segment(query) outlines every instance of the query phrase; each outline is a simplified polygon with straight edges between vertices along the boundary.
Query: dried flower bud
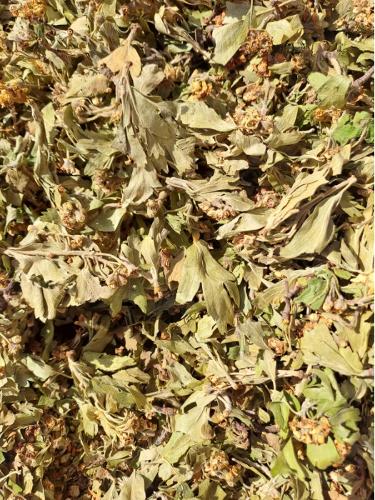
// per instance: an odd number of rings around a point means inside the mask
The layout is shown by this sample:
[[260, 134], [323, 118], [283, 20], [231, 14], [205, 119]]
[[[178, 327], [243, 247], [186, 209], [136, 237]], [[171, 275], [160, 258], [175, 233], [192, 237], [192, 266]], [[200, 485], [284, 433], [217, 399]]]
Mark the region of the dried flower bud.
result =
[[193, 97], [200, 100], [205, 98], [210, 94], [212, 93], [212, 83], [204, 81], [205, 80], [196, 80], [191, 83], [191, 93]]
[[7, 108], [15, 105], [16, 104], [21, 104], [26, 102], [27, 98], [27, 93], [25, 88], [20, 83], [14, 82], [15, 83], [9, 82], [4, 83], [0, 81], [0, 108]]
[[319, 420], [315, 420], [307, 418], [301, 418], [295, 417], [289, 424], [294, 436], [297, 440], [306, 444], [324, 444], [326, 441], [331, 431], [331, 427], [329, 421], [327, 417], [323, 416]]
[[62, 223], [68, 230], [73, 231], [81, 229], [85, 226], [86, 222], [86, 213], [82, 206], [78, 200], [68, 201], [62, 204], [59, 210], [60, 219]]
[[225, 220], [229, 218], [237, 216], [237, 212], [231, 207], [224, 202], [220, 201], [215, 201], [214, 203], [206, 201], [208, 202], [203, 202], [199, 204], [199, 208], [211, 218], [218, 221]]
[[46, 11], [47, 5], [45, 0], [22, 0], [18, 4], [10, 6], [10, 10], [13, 16], [17, 16], [23, 18], [31, 20], [35, 20], [42, 19], [44, 16]]

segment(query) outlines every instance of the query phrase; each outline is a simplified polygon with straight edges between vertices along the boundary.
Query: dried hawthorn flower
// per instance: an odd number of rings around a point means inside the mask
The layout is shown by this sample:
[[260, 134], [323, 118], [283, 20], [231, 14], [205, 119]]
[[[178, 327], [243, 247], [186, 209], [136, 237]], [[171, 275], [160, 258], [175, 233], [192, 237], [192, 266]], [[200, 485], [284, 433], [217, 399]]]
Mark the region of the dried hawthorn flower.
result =
[[260, 84], [253, 83], [246, 86], [246, 88], [242, 96], [243, 100], [247, 103], [251, 103], [258, 100], [262, 96], [264, 92], [262, 86], [258, 85]]
[[222, 11], [221, 13], [215, 16], [212, 20], [213, 24], [216, 26], [222, 26], [223, 24], [224, 19], [226, 14], [225, 15], [225, 11]]
[[374, 24], [374, 5], [372, 0], [351, 0], [352, 7], [350, 12], [336, 22], [337, 26], [342, 27], [355, 34], [362, 34], [370, 36], [373, 34]]
[[0, 271], [0, 288], [5, 288], [9, 285], [10, 281], [10, 279], [8, 275], [5, 271]]
[[205, 98], [212, 93], [212, 89], [213, 89], [212, 83], [208, 82], [204, 80], [194, 80], [191, 84], [191, 96], [199, 100]]
[[279, 200], [280, 196], [275, 191], [264, 188], [261, 188], [259, 192], [257, 194], [256, 192], [255, 201], [257, 207], [263, 207], [272, 208], [276, 207], [279, 202]]
[[69, 175], [80, 175], [80, 171], [76, 167], [74, 163], [71, 159], [67, 158], [64, 158], [63, 162], [57, 166], [57, 171], [62, 174]]
[[339, 467], [345, 460], [350, 453], [353, 446], [349, 444], [335, 439], [334, 442], [337, 451], [341, 458], [339, 462], [332, 465], [335, 467]]
[[[250, 444], [249, 434], [249, 430], [245, 424], [234, 419], [231, 419], [231, 425], [227, 429], [227, 435], [231, 437], [238, 448], [245, 450], [249, 448]], [[224, 413], [230, 413], [225, 410]]]
[[246, 40], [240, 48], [235, 55], [227, 65], [228, 69], [233, 69], [248, 62], [254, 55], [261, 57], [267, 56], [271, 53], [273, 45], [272, 40], [270, 36], [266, 31], [258, 30], [250, 30]]
[[147, 216], [150, 217], [155, 217], [159, 211], [162, 205], [158, 199], [150, 199], [146, 201]]
[[156, 0], [131, 0], [121, 7], [122, 14], [126, 20], [138, 20], [143, 17], [152, 19], [155, 13], [159, 9], [160, 3]]
[[116, 244], [117, 240], [111, 232], [106, 232], [98, 231], [93, 235], [92, 239], [100, 248], [102, 251], [107, 252], [111, 250]]
[[347, 303], [343, 297], [339, 297], [334, 301], [333, 308], [336, 312], [341, 313], [342, 313], [348, 309], [348, 307]]
[[256, 129], [260, 125], [262, 118], [258, 110], [254, 107], [249, 106], [244, 108], [243, 106], [238, 106], [235, 111], [233, 118], [237, 125], [246, 133], [250, 132]]
[[213, 450], [208, 460], [204, 465], [204, 473], [210, 477], [215, 478], [221, 480], [225, 482], [230, 486], [234, 486], [240, 479], [241, 467], [239, 464], [233, 465], [230, 464], [227, 454], [221, 450]]
[[213, 219], [218, 221], [225, 220], [229, 218], [234, 217], [238, 214], [233, 208], [229, 206], [224, 202], [219, 200], [212, 202], [203, 202], [198, 205], [201, 210], [209, 217]]
[[239, 51], [247, 56], [256, 54], [261, 57], [269, 54], [272, 50], [272, 39], [269, 34], [265, 31], [257, 30], [250, 30], [245, 43], [241, 47]]
[[107, 286], [114, 289], [118, 288], [127, 284], [128, 280], [132, 273], [128, 268], [124, 266], [120, 266], [111, 274], [107, 277], [106, 282]]
[[303, 54], [296, 54], [291, 57], [292, 70], [295, 72], [299, 72], [303, 70], [306, 66], [306, 63], [305, 58]]
[[256, 235], [246, 234], [241, 233], [233, 237], [232, 242], [235, 248], [239, 251], [243, 252], [247, 255], [251, 254], [257, 247], [257, 237]]
[[285, 62], [287, 60], [284, 54], [277, 52], [278, 53], [274, 54], [272, 58], [273, 62], [273, 63], [277, 64]]
[[84, 209], [78, 200], [68, 201], [62, 204], [59, 210], [59, 213], [62, 224], [70, 231], [75, 231], [81, 229], [85, 226], [86, 222], [86, 213]]
[[16, 104], [22, 104], [26, 102], [27, 98], [27, 92], [24, 86], [17, 82], [4, 82], [0, 81], [0, 108], [6, 108], [14, 106]]
[[266, 78], [270, 77], [271, 73], [268, 67], [269, 65], [269, 59], [266, 55], [261, 58], [261, 61], [254, 64], [253, 63], [253, 68], [256, 73], [262, 78]]
[[17, 236], [24, 235], [27, 231], [27, 224], [22, 222], [12, 221], [8, 224], [7, 229], [7, 233], [12, 236]]
[[161, 266], [162, 266], [165, 273], [168, 273], [170, 269], [171, 260], [172, 256], [172, 252], [167, 248], [162, 248], [159, 252]]
[[304, 418], [298, 419], [296, 416], [289, 424], [294, 436], [297, 440], [306, 444], [324, 444], [326, 441], [331, 431], [331, 427], [329, 421], [327, 417], [322, 417], [318, 420], [313, 420], [308, 418]]
[[52, 358], [58, 362], [61, 361], [66, 361], [68, 357], [70, 352], [70, 347], [65, 344], [60, 344], [53, 349], [51, 353]]
[[147, 200], [146, 204], [147, 216], [150, 217], [155, 217], [162, 208], [168, 197], [168, 192], [164, 190], [159, 192], [157, 199], [151, 199]]
[[72, 250], [77, 250], [83, 248], [86, 238], [82, 235], [77, 235], [75, 236], [71, 236], [69, 240], [69, 245]]
[[333, 158], [333, 156], [337, 154], [340, 150], [340, 148], [338, 147], [332, 147], [334, 148], [329, 148], [322, 152], [320, 156], [326, 160], [329, 160]]
[[12, 15], [31, 20], [38, 20], [43, 18], [46, 12], [47, 4], [45, 0], [23, 0], [19, 3], [10, 7]]
[[14, 465], [16, 469], [19, 466], [25, 465], [29, 467], [36, 467], [37, 463], [36, 459], [37, 455], [37, 451], [33, 443], [21, 443], [17, 445], [16, 451], [16, 455], [14, 459]]
[[332, 122], [336, 122], [340, 117], [342, 113], [342, 110], [332, 107], [330, 108], [318, 108], [314, 110], [313, 115], [314, 121], [318, 123], [325, 124], [331, 124]]
[[93, 176], [92, 181], [92, 186], [94, 190], [101, 192], [105, 195], [109, 195], [119, 190], [121, 185], [121, 181], [119, 177], [115, 176], [110, 170], [96, 170]]
[[184, 73], [182, 68], [178, 65], [173, 66], [169, 64], [166, 64], [163, 71], [164, 71], [165, 77], [168, 80], [172, 82], [181, 82], [183, 78]]
[[279, 356], [283, 355], [286, 351], [287, 347], [286, 342], [276, 338], [277, 337], [272, 337], [267, 340], [267, 343], [270, 348]]

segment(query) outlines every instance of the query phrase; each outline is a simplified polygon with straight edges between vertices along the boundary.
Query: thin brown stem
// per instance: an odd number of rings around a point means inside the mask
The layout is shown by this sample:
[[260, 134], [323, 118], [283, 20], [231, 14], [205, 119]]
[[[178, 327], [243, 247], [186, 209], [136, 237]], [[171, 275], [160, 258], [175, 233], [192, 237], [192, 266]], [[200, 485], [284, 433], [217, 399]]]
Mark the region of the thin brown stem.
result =
[[352, 85], [352, 89], [358, 89], [363, 86], [366, 82], [372, 78], [374, 71], [374, 66], [370, 67], [363, 76], [353, 81]]

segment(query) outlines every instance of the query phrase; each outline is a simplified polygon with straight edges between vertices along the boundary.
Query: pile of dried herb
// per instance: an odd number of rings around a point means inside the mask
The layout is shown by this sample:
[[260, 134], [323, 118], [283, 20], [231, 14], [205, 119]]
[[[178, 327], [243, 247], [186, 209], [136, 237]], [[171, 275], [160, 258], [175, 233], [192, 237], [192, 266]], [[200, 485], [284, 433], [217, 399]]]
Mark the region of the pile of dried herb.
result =
[[371, 497], [373, 461], [372, 353], [373, 239], [373, 6], [371, 0], [265, 0], [241, 1], [185, 0], [2, 0], [0, 7], [0, 372], [0, 499], [207, 500], [364, 500]]

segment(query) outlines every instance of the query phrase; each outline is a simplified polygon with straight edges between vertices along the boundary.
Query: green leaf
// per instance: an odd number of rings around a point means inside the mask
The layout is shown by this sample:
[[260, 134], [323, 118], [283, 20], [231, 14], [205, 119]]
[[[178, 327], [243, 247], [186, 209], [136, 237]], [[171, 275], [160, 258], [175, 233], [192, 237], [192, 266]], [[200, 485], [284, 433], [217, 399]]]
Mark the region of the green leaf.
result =
[[305, 474], [304, 470], [299, 463], [294, 450], [292, 438], [290, 438], [282, 450], [279, 454], [274, 464], [271, 469], [272, 476], [276, 476], [281, 475], [287, 476], [296, 475], [299, 479], [303, 480], [305, 478]]
[[207, 308], [207, 312], [217, 323], [219, 330], [224, 332], [227, 324], [233, 324], [234, 316], [233, 308], [230, 297], [238, 304], [239, 297], [234, 275], [226, 270], [213, 258], [208, 249], [206, 244], [200, 241], [195, 241], [192, 245], [185, 250], [185, 255], [183, 263], [183, 268], [176, 297], [176, 301], [182, 304], [191, 301], [196, 294], [201, 283]]
[[181, 412], [175, 416], [175, 431], [181, 433], [188, 435], [189, 439], [195, 442], [201, 442], [205, 441], [211, 437], [212, 433], [209, 423], [210, 410], [209, 405], [216, 397], [215, 395], [206, 394], [202, 391], [197, 391], [189, 397], [181, 408]]
[[347, 93], [352, 83], [352, 79], [342, 75], [326, 76], [320, 73], [311, 73], [308, 77], [309, 82], [317, 93], [320, 104], [323, 107], [329, 107], [334, 106], [338, 108], [344, 108], [346, 104], [346, 99]]
[[43, 361], [37, 357], [28, 355], [23, 360], [23, 362], [28, 369], [38, 378], [44, 381], [53, 376], [57, 374], [57, 372]]
[[331, 277], [329, 273], [320, 272], [318, 276], [313, 278], [309, 280], [305, 289], [295, 298], [295, 302], [299, 303], [303, 303], [311, 307], [312, 310], [317, 310], [321, 308], [325, 300], [329, 290], [330, 286], [330, 279]]
[[126, 213], [126, 208], [109, 208], [104, 206], [100, 211], [99, 215], [96, 216], [93, 221], [89, 223], [90, 227], [99, 231], [108, 232], [113, 232], [117, 230], [121, 223]]
[[267, 24], [266, 30], [271, 37], [274, 45], [280, 45], [285, 43], [288, 41], [292, 42], [297, 40], [304, 34], [304, 29], [302, 24], [298, 15], [294, 15], [277, 21], [272, 21]]
[[269, 230], [276, 228], [279, 224], [298, 212], [298, 207], [301, 202], [309, 198], [322, 186], [328, 183], [328, 176], [329, 170], [327, 167], [322, 169], [316, 168], [311, 174], [307, 174], [302, 173], [297, 176], [293, 185], [283, 197], [280, 202], [267, 219], [266, 229]]
[[338, 121], [336, 127], [333, 132], [333, 137], [339, 144], [344, 145], [352, 140], [360, 137], [365, 127], [373, 126], [373, 121], [370, 114], [366, 112], [356, 112], [353, 118], [347, 113], [343, 114]]
[[65, 94], [65, 98], [80, 97], [88, 97], [95, 96], [106, 93], [109, 86], [109, 82], [106, 76], [102, 74], [89, 74], [81, 75], [76, 73], [72, 77], [69, 83], [69, 87], [67, 93]]
[[180, 103], [178, 110], [178, 118], [183, 124], [194, 129], [202, 129], [213, 130], [219, 132], [229, 132], [237, 128], [235, 124], [228, 121], [223, 120], [215, 110], [211, 108], [201, 101], [196, 102], [192, 101]]
[[7, 484], [9, 488], [13, 491], [13, 493], [17, 495], [22, 493], [24, 489], [15, 482], [10, 479], [8, 479]]
[[322, 470], [324, 470], [335, 463], [339, 462], [341, 458], [336, 448], [332, 439], [328, 438], [327, 443], [319, 445], [317, 444], [307, 444], [306, 449], [306, 455], [312, 465]]
[[130, 477], [126, 478], [125, 479], [119, 495], [118, 500], [146, 500], [145, 485], [144, 479], [140, 474], [135, 471], [133, 471]]
[[305, 255], [316, 253], [321, 253], [332, 240], [335, 234], [335, 226], [332, 220], [332, 214], [338, 205], [341, 199], [343, 192], [355, 181], [349, 181], [346, 186], [335, 195], [331, 196], [319, 203], [297, 232], [289, 243], [281, 249], [280, 256], [286, 259], [291, 259]]
[[306, 364], [325, 366], [344, 375], [357, 375], [361, 374], [363, 367], [358, 355], [351, 350], [350, 347], [339, 347], [335, 341], [327, 326], [324, 324], [319, 323], [317, 327], [312, 330], [307, 331], [301, 341], [301, 349], [303, 353], [303, 357]]
[[200, 500], [224, 500], [227, 498], [227, 494], [225, 492], [219, 484], [215, 482], [209, 481], [209, 479], [206, 479], [199, 483], [199, 493], [197, 498]]
[[99, 427], [97, 421], [97, 417], [94, 409], [92, 405], [90, 404], [81, 403], [79, 406], [79, 413], [82, 430], [89, 436], [94, 437], [98, 432]]
[[265, 226], [269, 215], [269, 211], [262, 209], [255, 209], [250, 212], [242, 214], [234, 218], [229, 222], [219, 227], [218, 234], [218, 239], [230, 238], [238, 234], [245, 232], [257, 231]]
[[202, 280], [204, 271], [203, 267], [203, 263], [201, 259], [198, 246], [193, 244], [185, 250], [185, 254], [183, 264], [183, 271], [179, 284], [176, 297], [176, 301], [181, 304], [191, 301], [197, 293]]
[[136, 363], [131, 357], [127, 356], [118, 356], [95, 352], [85, 351], [83, 354], [83, 360], [94, 366], [98, 369], [104, 371], [112, 372], [128, 367], [137, 365]]
[[345, 145], [353, 139], [359, 137], [361, 133], [361, 129], [353, 125], [349, 115], [344, 114], [338, 121], [335, 129], [332, 135], [335, 140], [341, 145]]
[[214, 58], [213, 61], [218, 64], [226, 65], [245, 41], [247, 37], [251, 22], [251, 18], [252, 8], [246, 15], [243, 20], [236, 21], [224, 26], [215, 29], [212, 34], [215, 44]]
[[178, 462], [180, 458], [184, 455], [195, 442], [188, 437], [186, 433], [178, 432], [174, 432], [171, 436], [169, 440], [160, 452], [161, 456], [171, 464], [174, 464]]
[[274, 391], [272, 394], [272, 401], [269, 405], [269, 408], [273, 414], [276, 423], [279, 428], [279, 433], [282, 439], [286, 439], [289, 433], [289, 425], [290, 407], [288, 403], [284, 400], [283, 395]]

